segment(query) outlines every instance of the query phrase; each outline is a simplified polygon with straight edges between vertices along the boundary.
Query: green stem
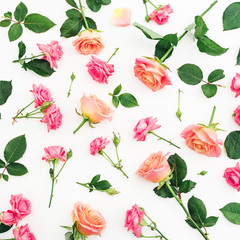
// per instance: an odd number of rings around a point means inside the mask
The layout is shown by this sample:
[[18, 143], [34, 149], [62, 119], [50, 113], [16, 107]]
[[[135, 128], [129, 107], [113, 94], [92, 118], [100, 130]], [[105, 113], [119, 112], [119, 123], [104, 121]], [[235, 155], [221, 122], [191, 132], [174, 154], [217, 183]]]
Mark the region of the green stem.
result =
[[41, 54], [34, 56], [26, 58], [18, 59], [19, 60], [14, 60], [13, 63], [19, 62], [25, 60], [31, 60], [41, 56], [42, 56], [46, 55], [42, 53], [43, 54]]
[[216, 107], [215, 105], [213, 108], [213, 109], [210, 121], [208, 127], [210, 127], [213, 121], [214, 115], [215, 115]]
[[84, 13], [83, 7], [81, 1], [82, 0], [79, 0], [80, 8], [80, 10], [82, 14], [83, 20], [84, 18], [85, 25], [87, 30], [89, 30], [89, 26]]
[[162, 236], [146, 236], [142, 235], [139, 237], [144, 238], [158, 238], [162, 239]]
[[82, 240], [86, 240], [86, 237], [83, 235], [81, 235]]
[[37, 117], [25, 116], [21, 116], [16, 118], [17, 119], [25, 118], [38, 119], [42, 119], [42, 117]]
[[105, 190], [101, 190], [93, 188], [89, 186], [88, 187], [89, 183], [85, 183], [85, 184], [79, 182], [75, 182], [78, 184], [91, 190], [103, 192], [105, 192]]
[[204, 233], [201, 229], [195, 222], [191, 217], [189, 213], [185, 207], [182, 202], [176, 195], [173, 190], [168, 181], [165, 183], [167, 187], [171, 193], [172, 195], [177, 201], [184, 211], [186, 215], [188, 220], [192, 222], [192, 223], [197, 229], [203, 237], [207, 240], [209, 240], [209, 238]]
[[143, 2], [145, 6], [146, 14], [145, 19], [148, 23], [149, 21], [149, 16], [147, 6], [147, 0], [143, 0]]
[[12, 117], [14, 121], [17, 117], [18, 118], [19, 115], [27, 108], [35, 102], [36, 101], [33, 101], [30, 103], [25, 107], [20, 110], [15, 117]]
[[67, 95], [68, 98], [70, 96], [71, 88], [72, 88], [73, 80], [72, 79], [70, 85]]
[[55, 182], [55, 176], [54, 178], [55, 172], [55, 168], [56, 160], [54, 160], [52, 161], [53, 165], [53, 175], [51, 176], [52, 180], [51, 194], [50, 196], [49, 207], [48, 205], [49, 209], [51, 206], [53, 195], [54, 186]]
[[86, 118], [85, 118], [84, 118], [80, 125], [74, 130], [73, 134], [74, 134], [88, 121], [90, 120]]
[[56, 181], [57, 177], [58, 177], [65, 166], [67, 162], [69, 159], [67, 159], [64, 163], [61, 168], [57, 174], [54, 178]]
[[174, 144], [170, 141], [166, 139], [161, 137], [153, 132], [154, 131], [150, 131], [147, 133], [150, 133], [159, 138], [159, 140], [163, 140], [167, 142], [171, 145], [175, 146], [176, 148], [180, 149], [180, 147]]
[[4, 173], [5, 172], [8, 165], [8, 163], [7, 163], [4, 168], [2, 173], [0, 177], [0, 181], [2, 177], [3, 177]]
[[107, 63], [111, 60], [114, 55], [116, 55], [116, 53], [119, 49], [120, 48], [116, 48], [114, 52], [111, 56], [107, 61], [106, 63]]
[[157, 9], [159, 8], [155, 5], [149, 0], [146, 0], [156, 9]]

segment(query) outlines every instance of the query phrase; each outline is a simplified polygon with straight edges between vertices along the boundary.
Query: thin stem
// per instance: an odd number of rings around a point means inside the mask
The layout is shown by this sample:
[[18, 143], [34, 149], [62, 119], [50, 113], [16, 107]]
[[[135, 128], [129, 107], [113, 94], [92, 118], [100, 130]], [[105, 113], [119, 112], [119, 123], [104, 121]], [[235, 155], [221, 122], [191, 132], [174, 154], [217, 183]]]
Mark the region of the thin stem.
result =
[[111, 60], [114, 55], [116, 55], [116, 53], [119, 49], [120, 48], [116, 48], [114, 52], [111, 56], [107, 61], [107, 63]]
[[216, 107], [215, 105], [213, 108], [213, 109], [210, 121], [208, 127], [210, 127], [213, 121], [214, 115], [215, 115]]
[[105, 192], [105, 190], [101, 190], [93, 188], [89, 186], [88, 185], [87, 187], [88, 183], [84, 184], [79, 182], [75, 182], [78, 184], [91, 190], [100, 191], [101, 192]]
[[150, 131], [147, 133], [150, 133], [159, 138], [159, 140], [163, 140], [174, 146], [179, 149], [180, 149], [180, 147], [174, 144], [170, 141], [166, 139], [161, 137], [153, 132], [154, 131]]
[[14, 118], [13, 116], [13, 120], [14, 120], [27, 108], [35, 102], [34, 100], [31, 102], [25, 107], [20, 110]]
[[162, 236], [146, 236], [142, 235], [139, 237], [146, 238], [158, 238], [162, 239]]
[[64, 163], [61, 168], [57, 174], [54, 178], [56, 181], [57, 177], [58, 177], [65, 166], [67, 162], [69, 159], [67, 159]]
[[90, 120], [86, 118], [84, 118], [80, 125], [77, 127], [78, 128], [74, 130], [73, 134], [74, 134], [88, 121]]
[[18, 59], [19, 60], [14, 60], [13, 63], [19, 62], [23, 60], [31, 60], [41, 56], [42, 56], [46, 55], [42, 53], [43, 54], [41, 54], [34, 56], [26, 58]]
[[115, 145], [115, 149], [117, 157], [119, 168], [121, 166], [121, 162], [119, 156], [117, 147]]
[[180, 199], [178, 198], [172, 189], [172, 188], [169, 183], [168, 181], [165, 183], [167, 187], [171, 193], [172, 195], [177, 201], [184, 211], [187, 216], [187, 219], [191, 221], [192, 223], [197, 229], [203, 237], [207, 240], [209, 240], [209, 239], [201, 229], [195, 222], [191, 217], [187, 210]]
[[50, 194], [50, 198], [49, 205], [48, 207], [50, 208], [51, 206], [53, 195], [54, 186], [55, 182], [55, 176], [54, 178], [55, 172], [55, 168], [56, 160], [54, 160], [52, 161], [53, 165], [53, 172], [51, 177], [52, 179], [51, 196]]
[[83, 7], [81, 1], [82, 0], [79, 0], [80, 8], [80, 10], [82, 14], [83, 20], [84, 18], [85, 25], [87, 30], [89, 30], [89, 26], [84, 13]]
[[221, 87], [225, 88], [227, 87], [219, 84], [217, 84], [211, 83], [204, 80], [200, 80], [203, 82], [210, 85], [214, 85], [218, 87]]
[[6, 169], [8, 165], [8, 163], [7, 163], [4, 168], [2, 173], [0, 177], [1, 180], [3, 176]]
[[149, 21], [149, 16], [147, 6], [147, 0], [143, 0], [143, 2], [145, 6], [146, 14], [145, 19], [148, 23]]
[[12, 19], [6, 17], [2, 17], [6, 20], [8, 20], [13, 22], [16, 23], [21, 24], [25, 24], [22, 22], [16, 21]]
[[178, 108], [180, 111], [180, 97], [181, 91], [182, 90], [178, 89]]
[[37, 117], [25, 116], [21, 116], [16, 118], [17, 119], [25, 118], [38, 119], [42, 119], [42, 117]]
[[157, 9], [159, 8], [155, 5], [149, 0], [146, 0], [156, 9]]

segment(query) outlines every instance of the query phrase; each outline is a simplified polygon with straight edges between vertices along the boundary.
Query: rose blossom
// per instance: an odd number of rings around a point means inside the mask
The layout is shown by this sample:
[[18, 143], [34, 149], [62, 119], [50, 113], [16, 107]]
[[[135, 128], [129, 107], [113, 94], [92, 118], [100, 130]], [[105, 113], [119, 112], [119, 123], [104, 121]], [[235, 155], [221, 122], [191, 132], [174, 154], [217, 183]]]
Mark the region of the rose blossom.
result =
[[104, 218], [101, 213], [94, 209], [89, 206], [89, 205], [81, 203], [82, 202], [79, 202], [75, 203], [74, 208], [72, 212], [72, 216], [73, 222], [76, 222], [76, 227], [79, 232], [85, 236], [96, 235], [102, 236], [101, 235], [102, 230], [106, 227], [106, 223]]
[[88, 64], [86, 65], [88, 68], [88, 72], [94, 80], [100, 83], [106, 83], [107, 85], [108, 81], [107, 80], [109, 76], [111, 76], [114, 71], [114, 66], [113, 64], [109, 64], [106, 62], [92, 56], [92, 58]]
[[240, 126], [240, 105], [234, 110], [234, 114], [233, 114], [235, 122]]
[[47, 108], [44, 112], [45, 115], [44, 116], [40, 121], [40, 122], [45, 123], [47, 123], [48, 133], [51, 129], [55, 130], [61, 126], [62, 124], [62, 115], [59, 108], [54, 104], [53, 104]]
[[22, 227], [13, 229], [13, 233], [15, 240], [36, 240], [36, 239], [32, 233], [31, 233], [29, 229], [28, 224], [24, 225], [26, 226], [20, 226]]
[[133, 130], [135, 133], [134, 139], [135, 137], [137, 140], [138, 141], [145, 141], [146, 136], [150, 130], [151, 131], [152, 131], [161, 127], [160, 125], [156, 124], [158, 120], [156, 119], [158, 118], [148, 117], [144, 119], [141, 119], [137, 124]]
[[103, 139], [102, 137], [98, 137], [100, 138], [97, 138], [90, 143], [90, 151], [91, 155], [94, 155], [100, 151], [105, 148], [106, 145], [110, 143], [111, 142], [106, 140], [108, 139], [106, 138]]
[[154, 10], [151, 14], [150, 13], [149, 20], [154, 20], [158, 25], [162, 25], [167, 23], [169, 18], [169, 14], [173, 13], [173, 9], [171, 7], [170, 9], [170, 4], [163, 6], [158, 10]]
[[187, 140], [186, 141], [187, 146], [193, 150], [201, 154], [203, 154], [209, 157], [219, 157], [221, 154], [221, 149], [218, 144], [222, 145], [223, 144], [222, 140], [218, 139], [217, 135], [215, 131], [209, 128], [201, 126], [202, 125], [190, 125], [183, 130], [180, 136]]
[[157, 183], [162, 181], [170, 175], [171, 170], [167, 160], [168, 158], [169, 153], [162, 155], [164, 154], [160, 151], [156, 153], [152, 153], [141, 165], [137, 172], [137, 174], [144, 178], [145, 179], [154, 183]]
[[90, 29], [88, 30], [82, 31], [76, 40], [73, 41], [73, 45], [77, 51], [81, 54], [85, 55], [94, 54], [99, 54], [104, 47], [102, 38], [100, 33], [97, 31]]
[[157, 60], [153, 59], [141, 58], [137, 58], [135, 61], [134, 72], [136, 77], [141, 81], [148, 87], [153, 91], [157, 91], [161, 89], [166, 85], [172, 85], [170, 78], [167, 72], [165, 67], [160, 64]]
[[116, 26], [123, 27], [129, 26], [131, 23], [131, 10], [128, 8], [117, 8], [119, 9], [115, 9], [112, 14], [111, 19], [112, 24]]
[[8, 211], [0, 213], [0, 222], [6, 225], [10, 226], [16, 223], [16, 219], [15, 214], [13, 211], [9, 210]]
[[231, 87], [230, 87], [233, 92], [236, 92], [235, 98], [239, 96], [240, 94], [240, 74], [238, 73], [237, 72], [235, 76], [232, 80]]
[[127, 231], [132, 230], [136, 236], [137, 237], [139, 238], [141, 236], [142, 226], [140, 224], [142, 220], [144, 215], [144, 211], [141, 210], [137, 204], [136, 203], [133, 207], [132, 205], [132, 209], [128, 210], [126, 213], [125, 223], [125, 227], [127, 227]]
[[49, 102], [53, 101], [53, 98], [51, 96], [50, 90], [41, 84], [37, 87], [34, 83], [33, 85], [33, 90], [29, 90], [33, 93], [35, 101], [35, 108], [39, 107], [40, 105], [41, 107], [44, 102]]
[[89, 119], [91, 122], [96, 123], [100, 122], [101, 121], [104, 119], [111, 121], [112, 119], [113, 110], [108, 106], [101, 100], [99, 99], [94, 95], [90, 95], [90, 97], [84, 95], [80, 100], [81, 108], [81, 110], [85, 117]]
[[49, 44], [45, 44], [47, 45], [41, 44], [37, 44], [38, 48], [45, 54], [42, 59], [43, 59], [47, 60], [50, 64], [51, 68], [57, 68], [57, 64], [56, 62], [61, 59], [61, 58], [63, 54], [62, 48], [58, 43], [58, 41], [53, 41]]
[[227, 183], [234, 188], [238, 190], [236, 191], [240, 191], [240, 170], [239, 163], [237, 163], [235, 167], [227, 168], [226, 168], [223, 176], [226, 180]]
[[67, 160], [67, 156], [66, 156], [64, 148], [60, 146], [50, 146], [46, 148], [44, 148], [44, 152], [45, 150], [46, 155], [42, 157], [42, 160], [44, 160], [48, 162], [50, 160], [58, 159], [64, 162]]

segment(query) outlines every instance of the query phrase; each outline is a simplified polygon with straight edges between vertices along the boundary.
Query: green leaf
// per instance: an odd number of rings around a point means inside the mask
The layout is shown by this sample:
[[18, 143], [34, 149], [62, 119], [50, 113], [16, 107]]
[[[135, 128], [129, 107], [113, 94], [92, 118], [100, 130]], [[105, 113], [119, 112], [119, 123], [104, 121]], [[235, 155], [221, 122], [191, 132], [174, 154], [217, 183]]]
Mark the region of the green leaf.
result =
[[25, 152], [27, 144], [26, 145], [26, 140], [25, 135], [22, 135], [15, 138], [10, 141], [9, 141], [4, 150], [4, 157], [7, 163], [12, 163], [18, 160], [22, 157]]
[[202, 172], [198, 173], [198, 175], [202, 175], [203, 176], [207, 174], [207, 171], [200, 171]]
[[99, 181], [101, 176], [99, 173], [98, 175], [94, 176], [91, 181], [90, 184], [93, 185]]
[[12, 19], [12, 13], [8, 11], [9, 12], [4, 13], [4, 16], [7, 18]]
[[231, 159], [239, 159], [240, 157], [240, 131], [232, 131], [234, 132], [229, 133], [225, 140], [224, 144], [225, 150], [226, 148], [227, 156]]
[[196, 85], [200, 83], [201, 82], [203, 78], [203, 74], [201, 69], [196, 65], [192, 64], [185, 64], [178, 69], [178, 74], [181, 80], [187, 84], [192, 85]]
[[2, 223], [0, 223], [0, 233], [2, 233], [6, 232], [11, 229], [13, 225], [9, 226]]
[[198, 38], [206, 34], [208, 30], [208, 29], [202, 17], [200, 16], [196, 16], [195, 19], [196, 28], [195, 29], [195, 34], [194, 34], [196, 38]]
[[101, 3], [97, 2], [99, 1], [93, 0], [86, 0], [86, 2], [89, 8], [94, 12], [98, 12], [99, 11], [101, 7]]
[[[97, 28], [97, 26], [94, 20], [88, 17], [86, 17], [86, 20], [90, 29], [96, 30]], [[86, 26], [84, 20], [82, 20], [82, 23], [85, 29], [86, 29]]]
[[72, 150], [70, 149], [67, 153], [67, 160], [71, 158], [72, 156]]
[[131, 94], [127, 93], [124, 93], [118, 96], [119, 98], [120, 103], [125, 107], [130, 108], [134, 107], [139, 106], [136, 98]]
[[6, 103], [7, 100], [10, 95], [11, 95], [12, 91], [12, 81], [0, 81], [0, 105], [4, 105], [2, 104]]
[[217, 69], [213, 71], [209, 74], [208, 78], [208, 82], [212, 83], [217, 81], [225, 77], [224, 72], [225, 71], [221, 69]]
[[193, 196], [189, 199], [188, 204], [188, 208], [190, 215], [195, 222], [200, 225], [203, 225], [206, 219], [207, 213], [205, 206], [201, 200]]
[[[160, 59], [164, 56], [172, 45], [171, 44], [168, 40], [164, 39], [162, 39], [156, 44], [155, 49], [155, 53], [154, 55]], [[171, 56], [173, 51], [173, 48], [172, 50], [165, 59], [165, 60]]]
[[[173, 198], [173, 196], [171, 192], [169, 190], [166, 185], [163, 185], [158, 191], [158, 187], [156, 187], [152, 190], [156, 193], [155, 194], [163, 198]], [[176, 195], [177, 193], [177, 191], [175, 187], [173, 186], [171, 186], [173, 190], [175, 193]]]
[[3, 174], [3, 178], [7, 183], [9, 179], [9, 176], [5, 174]]
[[204, 223], [205, 227], [210, 227], [214, 226], [217, 222], [218, 221], [218, 217], [212, 216], [211, 216], [207, 218], [206, 219]]
[[214, 56], [218, 56], [223, 54], [229, 49], [227, 48], [223, 48], [219, 45], [210, 39], [206, 36], [203, 36], [199, 37], [197, 44], [198, 47], [200, 52], [206, 53], [206, 54]]
[[74, 240], [73, 237], [73, 236], [72, 232], [67, 232], [65, 235], [65, 240]]
[[68, 230], [72, 231], [72, 227], [68, 226], [59, 226], [61, 227], [67, 230]]
[[23, 56], [26, 52], [26, 46], [25, 45], [22, 41], [18, 43], [19, 53], [18, 57], [19, 59], [23, 57]]
[[76, 18], [80, 20], [82, 19], [82, 14], [76, 9], [71, 9], [67, 11], [66, 10], [66, 14], [68, 18]]
[[237, 58], [237, 62], [236, 65], [240, 65], [240, 48], [239, 50]]
[[10, 41], [14, 41], [18, 39], [22, 34], [23, 30], [22, 26], [18, 23], [14, 23], [14, 25], [13, 23], [9, 29], [8, 34], [8, 36]]
[[187, 193], [191, 191], [196, 185], [196, 183], [190, 180], [186, 180], [182, 182], [179, 187], [179, 192], [182, 193]]
[[225, 10], [223, 14], [223, 27], [224, 31], [229, 30], [235, 29], [240, 27], [240, 2], [235, 2], [231, 4], [225, 9]]
[[201, 86], [202, 90], [204, 94], [207, 98], [211, 98], [211, 97], [215, 96], [215, 95], [217, 92], [217, 87], [218, 86], [209, 84], [205, 84]]
[[185, 162], [179, 155], [175, 154], [173, 155], [172, 155], [168, 158], [168, 162], [170, 166], [173, 171], [173, 176], [171, 180], [170, 180], [172, 185], [176, 187], [179, 187], [181, 184], [184, 178], [186, 177], [187, 173], [187, 166]]
[[113, 95], [117, 95], [121, 92], [122, 88], [122, 85], [121, 84], [119, 85], [114, 89], [113, 94]]
[[10, 175], [17, 176], [21, 176], [26, 174], [27, 172], [28, 174], [28, 171], [26, 167], [22, 164], [18, 163], [12, 163], [7, 166], [7, 171]]
[[29, 14], [25, 19], [24, 23], [25, 27], [32, 31], [36, 33], [42, 33], [47, 31], [54, 26], [55, 26], [55, 23], [54, 23], [49, 19], [46, 17], [39, 14], [33, 13], [35, 14]]
[[0, 22], [0, 27], [8, 27], [11, 23], [11, 21], [9, 20], [3, 20], [1, 21]]
[[233, 202], [231, 203], [230, 203], [224, 206], [223, 208], [219, 209], [223, 214], [227, 220], [234, 224], [240, 225], [240, 203], [237, 203]]
[[14, 13], [14, 16], [17, 21], [22, 22], [25, 18], [28, 12], [28, 10], [25, 4], [21, 2], [17, 5], [17, 6]]
[[66, 0], [67, 3], [71, 6], [75, 8], [79, 8], [78, 7], [75, 1], [73, 0]]
[[5, 166], [5, 162], [0, 159], [0, 168], [4, 168]]
[[178, 42], [178, 40], [177, 33], [175, 34], [169, 34], [164, 36], [163, 38], [169, 42], [170, 43], [174, 45], [175, 46], [177, 46]]
[[106, 180], [102, 180], [104, 181], [100, 181], [94, 184], [93, 184], [96, 189], [101, 190], [106, 190], [110, 188], [111, 186], [111, 184]]
[[109, 5], [111, 2], [111, 0], [100, 0], [102, 5]]
[[112, 103], [117, 109], [119, 105], [119, 98], [116, 96], [112, 96]]
[[47, 77], [52, 75], [55, 71], [50, 67], [50, 63], [46, 60], [42, 59], [35, 59], [25, 64], [26, 68], [27, 68], [44, 77]]
[[82, 22], [83, 24], [82, 20], [75, 18], [68, 18], [63, 24], [60, 29], [61, 35], [63, 37], [68, 38], [74, 36], [75, 36], [79, 33], [82, 28]]
[[133, 25], [134, 26], [142, 31], [145, 36], [150, 39], [155, 40], [159, 40], [163, 38], [164, 37], [155, 32], [136, 22], [134, 22]]

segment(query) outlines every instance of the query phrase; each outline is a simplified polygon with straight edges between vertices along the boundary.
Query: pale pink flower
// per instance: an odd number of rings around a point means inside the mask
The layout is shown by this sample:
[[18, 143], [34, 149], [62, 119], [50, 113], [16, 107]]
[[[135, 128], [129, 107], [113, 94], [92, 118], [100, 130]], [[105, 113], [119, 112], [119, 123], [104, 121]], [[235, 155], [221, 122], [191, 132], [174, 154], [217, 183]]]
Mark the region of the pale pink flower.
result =
[[117, 8], [119, 9], [115, 9], [111, 17], [111, 21], [113, 25], [121, 27], [125, 27], [130, 25], [131, 23], [131, 10], [128, 8]]
[[240, 94], [240, 74], [238, 73], [237, 72], [234, 78], [233, 78], [231, 83], [231, 87], [230, 87], [233, 92], [236, 92], [235, 98], [239, 96]]
[[9, 210], [8, 211], [0, 213], [0, 222], [6, 225], [10, 226], [16, 223], [16, 219], [15, 214], [13, 211]]
[[24, 225], [26, 226], [20, 226], [22, 227], [13, 229], [13, 233], [15, 240], [36, 240], [36, 239], [32, 233], [31, 233], [29, 229], [28, 224]]
[[240, 170], [239, 163], [237, 163], [235, 167], [227, 168], [226, 168], [223, 176], [226, 180], [227, 183], [234, 188], [238, 190], [236, 191], [240, 191]]
[[158, 10], [154, 10], [151, 14], [150, 13], [149, 20], [154, 20], [158, 25], [162, 25], [167, 23], [169, 18], [169, 14], [173, 13], [173, 9], [171, 7], [170, 9], [170, 4], [163, 6]]
[[64, 148], [60, 146], [50, 146], [46, 148], [44, 148], [44, 152], [45, 150], [46, 155], [42, 157], [42, 160], [44, 160], [48, 162], [50, 160], [59, 159], [61, 161], [65, 162], [67, 160], [67, 156], [66, 156]]
[[90, 151], [91, 155], [95, 155], [96, 154], [100, 151], [105, 148], [106, 145], [110, 143], [110, 141], [107, 141], [107, 138], [102, 139], [104, 138], [100, 137], [98, 137], [100, 138], [97, 138], [90, 143]]

